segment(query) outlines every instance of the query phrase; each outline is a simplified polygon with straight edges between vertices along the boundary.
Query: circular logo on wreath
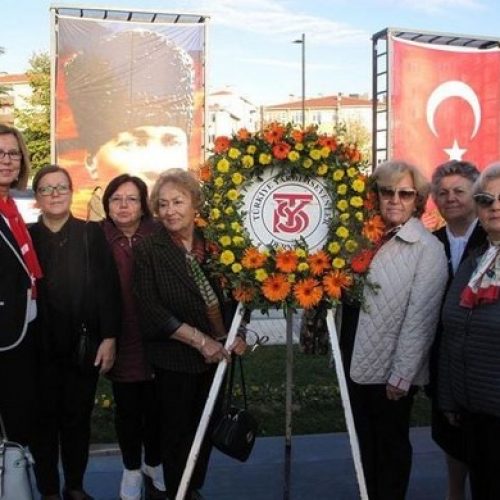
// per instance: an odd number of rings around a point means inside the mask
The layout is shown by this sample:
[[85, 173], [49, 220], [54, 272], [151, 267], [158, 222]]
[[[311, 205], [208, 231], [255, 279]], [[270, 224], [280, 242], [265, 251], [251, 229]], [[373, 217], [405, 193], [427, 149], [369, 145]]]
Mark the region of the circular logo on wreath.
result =
[[303, 238], [309, 249], [313, 251], [324, 246], [327, 241], [330, 223], [333, 214], [332, 203], [332, 198], [321, 179], [299, 175], [284, 180], [274, 169], [270, 169], [263, 174], [262, 180], [256, 180], [249, 185], [243, 194], [244, 198], [244, 224], [248, 231], [253, 244], [257, 246], [278, 245], [284, 247], [293, 247], [298, 239]]

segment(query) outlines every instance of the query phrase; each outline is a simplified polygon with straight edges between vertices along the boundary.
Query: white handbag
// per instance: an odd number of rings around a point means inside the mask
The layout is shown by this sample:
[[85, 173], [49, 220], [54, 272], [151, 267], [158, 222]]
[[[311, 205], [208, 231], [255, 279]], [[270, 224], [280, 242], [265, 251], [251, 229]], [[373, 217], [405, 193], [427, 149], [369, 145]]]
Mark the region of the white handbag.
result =
[[33, 490], [31, 482], [30, 469], [33, 462], [32, 458], [28, 451], [20, 444], [8, 440], [2, 417], [0, 416], [0, 500], [34, 500]]

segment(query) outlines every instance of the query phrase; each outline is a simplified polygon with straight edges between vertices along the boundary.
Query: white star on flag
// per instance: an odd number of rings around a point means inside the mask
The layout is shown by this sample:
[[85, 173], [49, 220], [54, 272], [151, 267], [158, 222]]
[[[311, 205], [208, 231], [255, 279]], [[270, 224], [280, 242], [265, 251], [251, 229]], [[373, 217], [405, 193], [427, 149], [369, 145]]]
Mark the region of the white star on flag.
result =
[[463, 156], [467, 150], [468, 149], [462, 149], [460, 148], [456, 139], [454, 139], [453, 145], [451, 148], [445, 149], [444, 150], [449, 156], [449, 160], [456, 160], [461, 161]]

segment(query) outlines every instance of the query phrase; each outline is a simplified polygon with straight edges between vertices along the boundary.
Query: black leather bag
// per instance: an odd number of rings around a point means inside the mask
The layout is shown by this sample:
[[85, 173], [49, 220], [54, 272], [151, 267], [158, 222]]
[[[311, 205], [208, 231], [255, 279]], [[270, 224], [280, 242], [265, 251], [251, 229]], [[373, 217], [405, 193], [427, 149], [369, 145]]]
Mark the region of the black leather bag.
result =
[[[241, 357], [236, 357], [231, 364], [227, 395], [222, 416], [215, 426], [211, 437], [213, 445], [220, 451], [229, 456], [243, 462], [247, 460], [253, 448], [258, 428], [257, 422], [247, 409], [247, 401], [242, 362]], [[235, 363], [239, 364], [240, 369], [244, 407], [238, 408], [232, 405]]]

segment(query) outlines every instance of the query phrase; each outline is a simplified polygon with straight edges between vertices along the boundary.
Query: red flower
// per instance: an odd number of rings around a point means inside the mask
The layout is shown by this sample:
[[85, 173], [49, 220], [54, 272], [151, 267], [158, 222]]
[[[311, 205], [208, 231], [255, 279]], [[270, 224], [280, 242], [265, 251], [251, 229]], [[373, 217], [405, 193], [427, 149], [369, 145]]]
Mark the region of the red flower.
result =
[[279, 142], [273, 146], [272, 151], [273, 154], [276, 159], [283, 160], [287, 158], [287, 156], [291, 149], [290, 145], [284, 142]]
[[230, 145], [230, 139], [226, 136], [219, 136], [215, 139], [214, 144], [214, 151], [216, 154], [220, 154], [225, 152], [229, 149]]
[[318, 140], [318, 144], [322, 147], [328, 147], [331, 151], [335, 151], [337, 147], [337, 143], [334, 137], [329, 137], [325, 135], [321, 136]]
[[273, 144], [280, 142], [284, 134], [285, 130], [283, 126], [277, 123], [270, 124], [268, 129], [263, 132], [264, 138], [268, 143]]
[[351, 269], [355, 272], [361, 274], [366, 272], [376, 252], [372, 249], [363, 249], [356, 255], [351, 259]]

